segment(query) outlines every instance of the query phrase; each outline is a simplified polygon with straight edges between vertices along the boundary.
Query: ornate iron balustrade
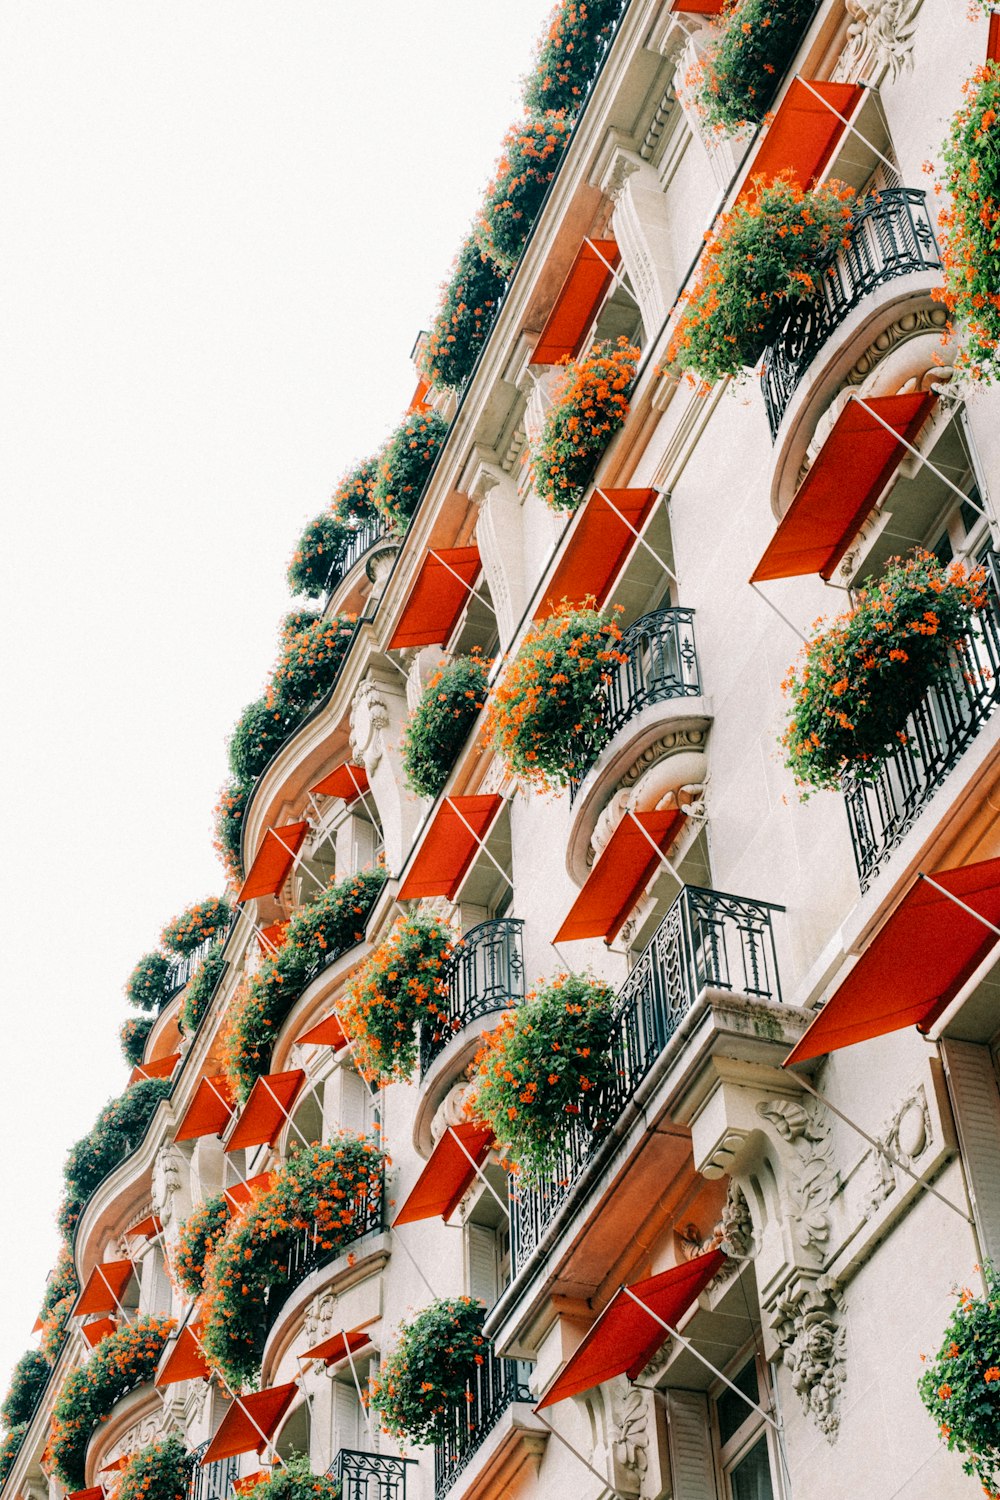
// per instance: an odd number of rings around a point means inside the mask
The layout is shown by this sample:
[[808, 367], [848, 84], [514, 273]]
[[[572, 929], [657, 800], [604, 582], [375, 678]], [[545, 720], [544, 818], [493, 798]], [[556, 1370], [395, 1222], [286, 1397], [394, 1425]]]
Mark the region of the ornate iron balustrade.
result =
[[354, 1450], [340, 1449], [326, 1474], [341, 1481], [341, 1500], [406, 1500], [406, 1470], [415, 1460]]
[[533, 1186], [509, 1181], [513, 1272], [517, 1274], [578, 1179], [584, 1165], [608, 1134], [703, 989], [710, 987], [781, 1002], [771, 914], [785, 908], [687, 885], [679, 894], [616, 998], [611, 1046], [615, 1069], [614, 1083], [591, 1099], [587, 1117], [573, 1117], [552, 1179]]
[[236, 919], [234, 914], [225, 926], [203, 942], [189, 954], [178, 957], [171, 965], [167, 978], [167, 985], [170, 999], [186, 986], [211, 949], [228, 938]]
[[868, 772], [851, 770], [841, 779], [861, 889], [865, 890], [984, 726], [1000, 701], [1000, 561], [992, 551], [987, 558], [987, 604], [975, 617], [964, 639], [964, 649], [955, 653], [948, 679], [929, 690], [903, 727], [904, 742], [895, 745], [878, 767]]
[[[616, 649], [628, 659], [615, 667], [604, 691], [602, 720], [607, 733], [601, 740], [606, 743], [640, 712], [650, 705], [679, 698], [700, 696], [702, 689], [694, 632], [694, 610], [686, 607], [671, 607], [643, 615], [625, 630]], [[580, 751], [579, 779], [571, 783], [571, 801], [599, 753], [588, 746]]]
[[240, 1462], [238, 1457], [224, 1458], [203, 1467], [200, 1462], [209, 1445], [206, 1441], [192, 1451], [194, 1466], [188, 1488], [188, 1500], [230, 1500], [232, 1482], [239, 1477]]
[[[352, 941], [345, 946], [317, 949], [302, 971], [301, 994], [310, 983], [322, 972], [336, 962], [353, 947], [357, 946], [356, 942]], [[382, 891], [382, 885], [372, 890], [368, 901], [358, 913], [359, 927], [363, 928]]]
[[342, 551], [332, 563], [324, 585], [325, 592], [324, 609], [328, 606], [331, 595], [367, 552], [373, 549], [388, 534], [388, 526], [381, 516], [367, 518], [352, 532]]
[[422, 1076], [454, 1035], [482, 1015], [503, 1010], [524, 998], [524, 969], [522, 949], [522, 920], [504, 918], [482, 922], [464, 935], [462, 945], [451, 961], [447, 972], [448, 994], [445, 1013], [439, 1016], [435, 1025], [422, 1026], [420, 1038], [420, 1067]]
[[516, 1401], [529, 1402], [533, 1400], [528, 1384], [530, 1366], [524, 1362], [504, 1359], [496, 1355], [491, 1345], [486, 1344], [484, 1361], [467, 1385], [467, 1398], [451, 1407], [445, 1414], [446, 1433], [443, 1441], [435, 1445], [435, 1500], [441, 1500], [468, 1464], [508, 1407]]
[[941, 264], [932, 221], [927, 209], [925, 193], [920, 189], [892, 188], [872, 195], [855, 212], [848, 245], [838, 250], [829, 265], [821, 269], [818, 297], [797, 304], [763, 357], [761, 383], [773, 440], [792, 396], [810, 363], [842, 322], [862, 299], [890, 280], [914, 272], [940, 270]]

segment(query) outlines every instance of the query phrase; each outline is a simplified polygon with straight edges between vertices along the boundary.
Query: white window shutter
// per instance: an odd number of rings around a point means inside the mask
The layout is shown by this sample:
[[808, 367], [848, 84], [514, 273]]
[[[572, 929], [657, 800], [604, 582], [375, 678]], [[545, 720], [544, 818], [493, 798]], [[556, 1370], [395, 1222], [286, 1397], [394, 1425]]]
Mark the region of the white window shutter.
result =
[[700, 1392], [667, 1389], [665, 1393], [668, 1419], [668, 1438], [672, 1485], [672, 1500], [718, 1500], [709, 1423], [708, 1398]]
[[1000, 1096], [993, 1059], [987, 1046], [948, 1039], [941, 1042], [968, 1190], [972, 1204], [982, 1257], [1000, 1267]]
[[489, 1310], [495, 1303], [500, 1293], [497, 1259], [497, 1240], [495, 1231], [491, 1228], [470, 1222], [466, 1227], [467, 1237], [468, 1273], [469, 1295], [473, 1298], [482, 1301]]

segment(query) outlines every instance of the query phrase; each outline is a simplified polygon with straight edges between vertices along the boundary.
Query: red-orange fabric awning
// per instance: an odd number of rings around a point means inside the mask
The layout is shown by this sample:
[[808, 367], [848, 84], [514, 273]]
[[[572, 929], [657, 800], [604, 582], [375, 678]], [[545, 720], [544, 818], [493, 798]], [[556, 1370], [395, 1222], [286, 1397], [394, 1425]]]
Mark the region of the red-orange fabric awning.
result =
[[635, 533], [641, 531], [658, 498], [658, 490], [647, 489], [606, 489], [602, 493], [595, 490], [576, 518], [534, 618], [538, 619], [548, 615], [564, 600], [577, 604], [592, 596], [600, 608], [605, 603], [613, 583], [637, 541]]
[[621, 1287], [536, 1407], [538, 1411], [570, 1396], [579, 1394], [624, 1373], [634, 1380], [669, 1336], [657, 1318], [675, 1327], [720, 1270], [727, 1256], [717, 1248], [635, 1284], [629, 1289], [647, 1306], [642, 1308]]
[[297, 1044], [332, 1046], [336, 1051], [348, 1044], [348, 1039], [338, 1016], [333, 1012], [297, 1038]]
[[941, 1014], [1000, 938], [990, 928], [956, 904], [952, 895], [995, 926], [1000, 926], [1000, 857], [946, 870], [928, 872], [931, 879], [951, 894], [945, 896], [925, 879], [918, 878], [784, 1062], [786, 1066], [912, 1025], [925, 1032]]
[[74, 1316], [113, 1312], [118, 1309], [133, 1272], [133, 1263], [128, 1258], [96, 1265], [84, 1285], [73, 1311]]
[[720, 15], [724, 7], [725, 0], [673, 0], [671, 7], [672, 12], [677, 13], [715, 15]]
[[459, 888], [492, 824], [500, 809], [503, 800], [499, 793], [445, 798], [425, 832], [398, 894], [399, 901], [439, 896], [452, 900]]
[[611, 283], [620, 260], [620, 252], [613, 238], [583, 243], [556, 298], [529, 363], [533, 365], [555, 365], [565, 358], [574, 358], [578, 355]]
[[264, 1479], [269, 1477], [270, 1470], [258, 1470], [248, 1475], [236, 1478], [231, 1481], [234, 1493], [241, 1496], [249, 1495]]
[[314, 793], [342, 799], [348, 805], [370, 788], [365, 766], [345, 761], [310, 789]]
[[34, 1334], [41, 1331], [44, 1326], [40, 1314], [36, 1319], [31, 1331]]
[[274, 1173], [264, 1172], [251, 1177], [245, 1182], [238, 1182], [224, 1189], [224, 1196], [231, 1212], [238, 1212], [247, 1205], [256, 1190], [263, 1192], [269, 1190], [274, 1183], [275, 1177]]
[[990, 16], [988, 36], [987, 55], [987, 62], [994, 61], [1000, 61], [1000, 12], [993, 11]]
[[476, 1176], [476, 1169], [485, 1162], [494, 1143], [493, 1132], [487, 1126], [472, 1122], [462, 1122], [447, 1129], [435, 1146], [417, 1181], [393, 1222], [393, 1227], [434, 1217], [449, 1218]]
[[261, 928], [257, 935], [258, 945], [265, 954], [273, 954], [281, 950], [286, 940], [289, 921], [280, 921]]
[[120, 1455], [103, 1466], [98, 1472], [105, 1473], [123, 1470], [131, 1460], [134, 1455], [133, 1453], [129, 1453]]
[[175, 1135], [175, 1141], [183, 1141], [223, 1132], [234, 1112], [234, 1096], [227, 1077], [223, 1074], [207, 1076], [201, 1080]]
[[104, 1489], [100, 1486], [96, 1486], [74, 1492], [70, 1492], [65, 1500], [104, 1500]]
[[865, 398], [865, 405], [852, 398], [846, 404], [751, 577], [751, 583], [816, 573], [828, 581], [907, 451], [866, 409], [866, 404], [901, 437], [911, 444], [936, 403], [934, 392]]
[[109, 1316], [104, 1316], [83, 1325], [81, 1329], [83, 1335], [90, 1347], [96, 1347], [103, 1338], [116, 1331], [119, 1325], [116, 1319]]
[[172, 1075], [180, 1059], [180, 1052], [150, 1062], [137, 1065], [133, 1068], [128, 1081], [129, 1085], [141, 1080], [168, 1078]]
[[152, 1214], [143, 1219], [125, 1232], [127, 1238], [151, 1239], [159, 1235], [162, 1231], [162, 1225], [158, 1215]]
[[788, 174], [798, 187], [807, 189], [816, 183], [846, 125], [837, 115], [850, 119], [865, 91], [860, 85], [796, 79], [791, 84], [750, 162], [736, 202], [757, 196], [753, 178], [762, 177], [767, 183], [780, 174]]
[[346, 1359], [371, 1344], [372, 1340], [364, 1325], [345, 1331], [341, 1331], [305, 1352], [302, 1358], [322, 1359], [328, 1367]]
[[626, 814], [591, 869], [586, 881], [555, 937], [556, 943], [600, 936], [608, 943], [615, 937], [638, 900], [641, 893], [661, 864], [655, 849], [665, 853], [681, 828], [684, 815], [677, 809]]
[[203, 1324], [193, 1323], [182, 1329], [176, 1339], [168, 1344], [166, 1357], [156, 1375], [154, 1385], [160, 1387], [192, 1379], [207, 1378], [210, 1372], [208, 1362], [199, 1345]]
[[295, 1069], [286, 1072], [261, 1076], [256, 1081], [225, 1148], [227, 1153], [246, 1148], [273, 1143], [286, 1120], [287, 1114], [305, 1079], [304, 1069]]
[[259, 1453], [274, 1434], [296, 1394], [297, 1385], [293, 1382], [238, 1396], [230, 1407], [200, 1462], [202, 1467], [219, 1460], [252, 1451]]
[[283, 885], [308, 831], [309, 825], [306, 820], [268, 829], [246, 878], [236, 898], [238, 904], [258, 897], [276, 895]]
[[428, 645], [442, 645], [448, 640], [468, 600], [481, 568], [479, 548], [473, 546], [437, 548], [426, 553], [399, 620], [388, 644], [391, 650]]

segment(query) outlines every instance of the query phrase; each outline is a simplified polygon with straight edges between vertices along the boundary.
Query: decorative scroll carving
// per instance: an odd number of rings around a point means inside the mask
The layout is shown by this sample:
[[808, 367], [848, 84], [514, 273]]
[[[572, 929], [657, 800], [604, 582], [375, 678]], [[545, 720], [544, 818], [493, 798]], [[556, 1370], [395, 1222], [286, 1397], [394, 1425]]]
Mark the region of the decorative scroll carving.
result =
[[[920, 1085], [912, 1091], [897, 1109], [887, 1127], [875, 1138], [905, 1166], [911, 1169], [933, 1140], [932, 1121], [924, 1087]], [[888, 1156], [879, 1151], [872, 1151], [871, 1156], [871, 1180], [864, 1206], [864, 1217], [869, 1220], [898, 1187], [897, 1170]]]
[[843, 1309], [843, 1301], [836, 1282], [830, 1277], [822, 1276], [816, 1279], [798, 1278], [776, 1305], [771, 1324], [783, 1353], [783, 1360], [791, 1375], [791, 1382], [807, 1413], [831, 1442], [835, 1440], [839, 1427], [839, 1396], [846, 1379], [844, 1352], [845, 1334], [836, 1317]]
[[631, 1385], [619, 1401], [612, 1398], [612, 1416], [613, 1422], [611, 1436], [613, 1454], [616, 1465], [635, 1476], [640, 1485], [649, 1465], [650, 1415], [646, 1395]]
[[846, 0], [846, 9], [851, 18], [847, 33], [847, 42], [833, 76], [838, 80], [857, 81], [876, 81], [887, 73], [893, 81], [905, 70], [912, 68], [917, 13], [923, 0]]
[[369, 779], [381, 760], [384, 749], [383, 735], [390, 723], [389, 708], [379, 683], [369, 677], [359, 685], [352, 704], [350, 716], [350, 734], [352, 755], [356, 762], [363, 763]]
[[788, 1212], [797, 1240], [802, 1247], [821, 1257], [829, 1242], [831, 1231], [830, 1203], [840, 1183], [839, 1171], [834, 1164], [829, 1124], [822, 1114], [791, 1099], [782, 1098], [758, 1104], [758, 1113], [773, 1124], [778, 1133], [793, 1147], [799, 1163], [797, 1172], [790, 1174]]

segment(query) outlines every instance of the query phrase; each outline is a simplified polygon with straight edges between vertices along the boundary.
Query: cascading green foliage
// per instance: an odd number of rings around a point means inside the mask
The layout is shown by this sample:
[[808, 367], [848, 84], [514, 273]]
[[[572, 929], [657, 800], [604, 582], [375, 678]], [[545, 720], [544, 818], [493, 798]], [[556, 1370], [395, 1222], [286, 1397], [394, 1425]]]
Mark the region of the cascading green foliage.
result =
[[421, 356], [421, 370], [425, 377], [435, 388], [443, 390], [462, 390], [495, 321], [507, 283], [505, 275], [483, 252], [475, 236], [470, 234], [461, 248], [449, 279], [442, 288], [441, 299]]
[[12, 1428], [0, 1441], [0, 1487], [4, 1483], [15, 1461], [27, 1431], [27, 1423], [21, 1423]]
[[8, 1430], [26, 1422], [31, 1418], [39, 1398], [48, 1381], [51, 1369], [50, 1363], [39, 1350], [30, 1349], [21, 1356], [13, 1370], [8, 1391], [0, 1410], [0, 1416]]
[[183, 1287], [194, 1299], [201, 1296], [204, 1286], [207, 1265], [229, 1227], [230, 1209], [224, 1192], [209, 1198], [199, 1205], [185, 1221], [180, 1230], [172, 1261], [173, 1272]]
[[463, 1409], [477, 1368], [485, 1359], [486, 1342], [482, 1331], [485, 1314], [483, 1305], [466, 1297], [439, 1299], [399, 1327], [395, 1349], [383, 1362], [379, 1374], [372, 1387], [371, 1406], [381, 1419], [385, 1430], [398, 1440], [427, 1446], [442, 1441], [448, 1433], [451, 1408]]
[[965, 1454], [962, 1466], [966, 1474], [976, 1477], [988, 1497], [1000, 1491], [1000, 1288], [995, 1271], [987, 1267], [985, 1292], [977, 1295], [967, 1288], [961, 1290], [938, 1353], [929, 1361], [917, 1385], [921, 1399], [950, 1449]]
[[944, 287], [939, 294], [960, 327], [961, 341], [957, 364], [974, 380], [990, 383], [1000, 377], [1000, 246], [1000, 154], [997, 149], [997, 121], [1000, 116], [1000, 62], [992, 60], [976, 71], [964, 89], [964, 102], [951, 121], [949, 132], [941, 148], [947, 196], [939, 212]]
[[410, 1078], [417, 1063], [418, 1025], [437, 1026], [447, 1011], [448, 989], [447, 966], [460, 940], [460, 934], [441, 921], [425, 913], [397, 920], [387, 937], [351, 976], [340, 1002], [339, 1015], [345, 1031], [354, 1044], [354, 1063], [365, 1079], [381, 1083]]
[[151, 1015], [145, 1015], [128, 1019], [120, 1025], [119, 1038], [122, 1054], [126, 1062], [133, 1067], [142, 1062], [149, 1034], [157, 1018]]
[[179, 1438], [172, 1435], [165, 1440], [148, 1444], [131, 1455], [119, 1475], [113, 1492], [114, 1500], [188, 1500], [190, 1483], [195, 1461], [194, 1456], [187, 1452]]
[[407, 784], [420, 796], [434, 798], [443, 789], [457, 757], [485, 703], [491, 662], [474, 653], [443, 664], [429, 679], [419, 703], [407, 723], [403, 745], [403, 761]]
[[172, 1084], [166, 1079], [144, 1079], [133, 1084], [103, 1108], [91, 1130], [70, 1149], [64, 1168], [65, 1192], [59, 1215], [59, 1224], [65, 1239], [70, 1235], [85, 1201], [104, 1178], [141, 1143], [159, 1102], [170, 1095]]
[[225, 897], [211, 897], [192, 905], [166, 925], [161, 935], [161, 943], [165, 949], [180, 956], [188, 956], [210, 939], [216, 938], [226, 930], [233, 912]]
[[235, 885], [239, 885], [244, 877], [241, 856], [241, 841], [244, 816], [253, 782], [232, 777], [222, 788], [214, 813], [214, 847], [224, 867], [228, 879]]
[[540, 113], [549, 110], [564, 110], [569, 118], [576, 115], [599, 68], [624, 6], [624, 0], [562, 0], [553, 13], [525, 87], [524, 102], [529, 112]]
[[219, 942], [210, 949], [192, 976], [186, 989], [180, 1020], [180, 1029], [187, 1035], [192, 1035], [197, 1029], [210, 1003], [216, 987], [226, 967], [223, 957], [223, 943]]
[[507, 275], [511, 273], [522, 251], [571, 134], [572, 121], [564, 112], [551, 110], [538, 115], [528, 115], [508, 131], [475, 227], [475, 234], [481, 251]]
[[79, 1292], [79, 1286], [71, 1254], [65, 1244], [60, 1249], [56, 1264], [50, 1274], [46, 1284], [39, 1316], [41, 1324], [41, 1351], [50, 1364], [54, 1362], [65, 1338], [68, 1315]]
[[171, 996], [170, 978], [172, 967], [171, 960], [164, 954], [158, 951], [145, 954], [136, 965], [125, 986], [126, 998], [137, 1008], [146, 1011], [159, 1011]]
[[798, 44], [817, 7], [818, 0], [728, 0], [721, 17], [717, 40], [705, 59], [698, 101], [707, 123], [730, 132], [745, 124], [759, 124], [765, 115]]
[[433, 410], [409, 412], [389, 440], [379, 459], [376, 478], [372, 491], [373, 502], [393, 530], [401, 533], [405, 531], [413, 515], [448, 431], [449, 424], [441, 414]]
[[341, 557], [350, 539], [352, 529], [329, 507], [307, 524], [287, 569], [287, 579], [290, 591], [313, 599], [320, 598], [326, 589], [331, 570]]

